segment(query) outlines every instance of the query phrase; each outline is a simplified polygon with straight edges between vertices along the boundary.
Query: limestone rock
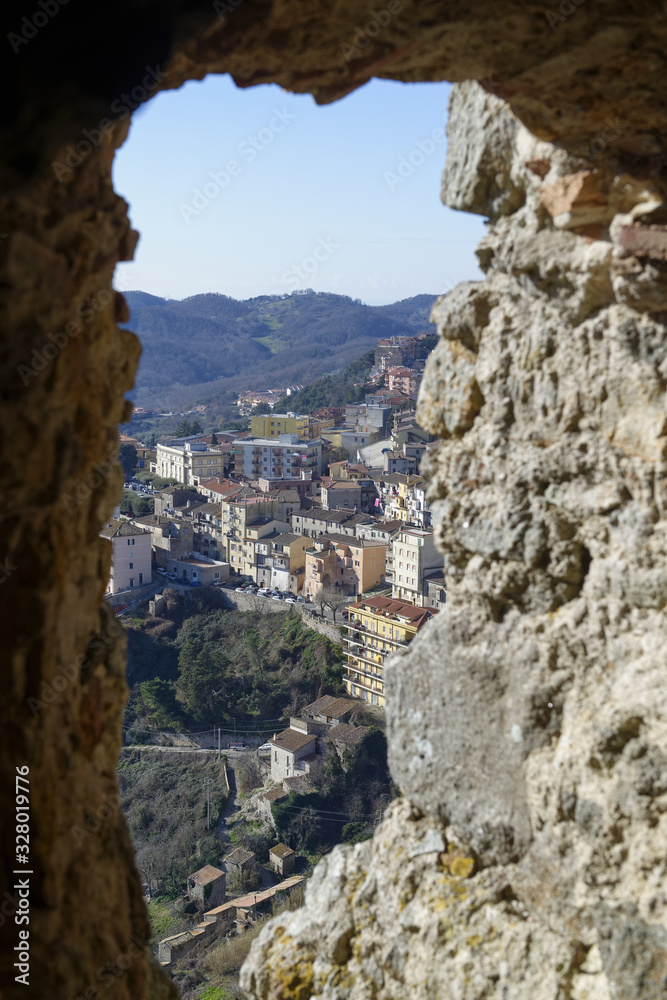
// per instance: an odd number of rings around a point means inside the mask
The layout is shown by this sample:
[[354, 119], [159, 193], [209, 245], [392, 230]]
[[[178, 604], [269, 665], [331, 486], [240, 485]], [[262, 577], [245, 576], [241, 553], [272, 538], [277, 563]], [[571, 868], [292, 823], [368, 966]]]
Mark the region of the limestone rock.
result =
[[[639, 179], [622, 183], [604, 169], [583, 170], [567, 153], [531, 136], [496, 98], [467, 83], [454, 92], [443, 192], [451, 205], [487, 214], [491, 223], [479, 253], [488, 278], [460, 287], [438, 301], [433, 312], [442, 339], [429, 359], [419, 398], [419, 420], [443, 439], [423, 463], [449, 588], [447, 609], [385, 666], [390, 767], [406, 799], [391, 808], [372, 842], [335, 851], [319, 868], [302, 911], [264, 929], [244, 969], [244, 986], [256, 1000], [278, 995], [282, 964], [306, 962], [312, 995], [331, 1000], [509, 997], [530, 1000], [635, 1000], [659, 997], [667, 988], [667, 700], [664, 693], [667, 589], [667, 343], [660, 303], [659, 255], [617, 254], [613, 243], [626, 220], [654, 219], [655, 193]], [[453, 855], [470, 858], [464, 881], [441, 867]], [[601, 212], [596, 238], [574, 230], [588, 212]], [[422, 853], [419, 843], [437, 844], [439, 836], [451, 849]], [[346, 945], [323, 947], [338, 926]]]

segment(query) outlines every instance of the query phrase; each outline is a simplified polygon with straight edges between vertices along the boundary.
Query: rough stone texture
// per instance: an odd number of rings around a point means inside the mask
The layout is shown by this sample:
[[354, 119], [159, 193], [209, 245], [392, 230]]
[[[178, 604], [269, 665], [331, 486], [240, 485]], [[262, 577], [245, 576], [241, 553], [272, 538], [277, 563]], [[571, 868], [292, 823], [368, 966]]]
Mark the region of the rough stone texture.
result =
[[[146, 915], [122, 817], [113, 804], [123, 699], [123, 646], [100, 607], [110, 554], [97, 532], [120, 495], [115, 436], [138, 360], [138, 342], [115, 324], [128, 317], [122, 297], [110, 291], [115, 263], [132, 257], [136, 237], [109, 179], [114, 150], [125, 137], [129, 111], [157, 91], [212, 72], [230, 72], [241, 87], [270, 80], [330, 101], [378, 75], [405, 81], [476, 78], [513, 108], [515, 119], [478, 87], [464, 85], [455, 101], [445, 192], [450, 205], [490, 216], [491, 229], [478, 252], [488, 281], [459, 289], [436, 307], [443, 339], [424, 382], [420, 413], [444, 440], [431, 474], [450, 580], [450, 612], [390, 673], [392, 765], [425, 817], [397, 810], [375, 844], [331, 857], [320, 886], [358, 928], [371, 912], [392, 941], [401, 907], [389, 890], [387, 907], [347, 901], [343, 870], [359, 862], [390, 884], [398, 844], [421, 838], [414, 825], [455, 824], [456, 843], [478, 854], [478, 873], [465, 881], [470, 901], [493, 913], [500, 952], [475, 951], [453, 918], [440, 934], [431, 911], [458, 891], [427, 867], [408, 866], [427, 935], [403, 985], [401, 948], [416, 941], [411, 924], [393, 959], [366, 923], [350, 945], [366, 964], [346, 996], [519, 995], [519, 968], [542, 994], [585, 1000], [658, 995], [664, 966], [664, 726], [659, 669], [667, 582], [664, 567], [664, 320], [667, 310], [664, 262], [665, 10], [649, 2], [570, 3], [551, 11], [510, 0], [399, 0], [399, 8], [349, 0], [307, 4], [292, 0], [216, 0], [216, 4], [121, 0], [113, 5], [62, 4], [45, 26], [26, 30], [21, 17], [45, 14], [37, 4], [11, 5], [5, 15], [0, 122], [0, 289], [3, 455], [0, 530], [5, 696], [0, 712], [3, 893], [12, 887], [14, 768], [30, 765], [32, 798], [31, 997], [141, 998], [165, 996], [172, 989], [131, 941], [146, 934]], [[280, 953], [282, 996], [304, 998], [318, 940], [300, 950], [296, 930], [289, 951], [254, 951], [256, 993], [267, 996]], [[317, 985], [346, 975], [344, 940], [318, 957]], [[494, 870], [520, 901], [519, 916], [486, 893]], [[9, 957], [2, 957], [0, 989], [8, 1000], [24, 995]], [[5, 898], [5, 931], [16, 930]], [[338, 940], [328, 924], [321, 940]]]
[[[431, 502], [448, 581], [448, 610], [387, 666], [390, 764], [406, 800], [391, 809], [372, 843], [337, 851], [321, 866], [301, 913], [283, 916], [261, 933], [244, 970], [243, 985], [253, 998], [279, 996], [284, 968], [297, 969], [304, 995], [333, 1000], [523, 997], [532, 1000], [656, 1000], [667, 992], [667, 705], [664, 692], [664, 650], [667, 645], [666, 494], [667, 301], [645, 256], [619, 272], [629, 244], [614, 248], [619, 219], [650, 220], [646, 207], [662, 199], [659, 181], [581, 170], [565, 152], [535, 138], [477, 84], [462, 84], [453, 94], [443, 198], [460, 209], [487, 214], [492, 224], [478, 251], [487, 280], [461, 286], [437, 302], [433, 312], [442, 339], [429, 359], [418, 405], [419, 422], [443, 440], [428, 463]], [[474, 858], [477, 870], [463, 879], [442, 868], [444, 845], [453, 842], [447, 857]], [[599, 239], [578, 233], [571, 220], [577, 214], [600, 225]], [[652, 288], [651, 310], [637, 311], [643, 284]]]

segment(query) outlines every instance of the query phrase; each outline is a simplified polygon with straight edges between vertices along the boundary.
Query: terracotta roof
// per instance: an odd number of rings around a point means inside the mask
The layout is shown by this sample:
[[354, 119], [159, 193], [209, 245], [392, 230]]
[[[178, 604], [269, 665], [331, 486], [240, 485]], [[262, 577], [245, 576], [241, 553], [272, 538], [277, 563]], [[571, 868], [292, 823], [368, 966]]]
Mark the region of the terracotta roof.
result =
[[336, 696], [326, 695], [321, 697], [314, 702], [304, 707], [303, 711], [312, 714], [320, 714], [324, 709], [338, 700]]
[[316, 538], [317, 543], [322, 543], [326, 541], [330, 541], [337, 545], [341, 544], [354, 548], [360, 548], [385, 547], [386, 543], [378, 539], [359, 538], [355, 536], [351, 536], [343, 535], [332, 532], [326, 532]]
[[326, 488], [330, 490], [362, 490], [358, 482], [351, 480], [345, 480], [333, 479]]
[[125, 536], [137, 536], [150, 533], [150, 532], [128, 521], [116, 519], [112, 519], [100, 530], [100, 535], [109, 539], [114, 537]]
[[188, 879], [194, 881], [196, 885], [204, 886], [214, 881], [220, 877], [224, 877], [224, 872], [217, 868], [211, 865], [206, 865], [201, 869], [194, 873], [188, 876]]
[[293, 854], [297, 853], [283, 843], [279, 843], [279, 844], [272, 848], [271, 848], [269, 853], [281, 859]]
[[259, 904], [274, 896], [278, 892], [288, 889], [305, 881], [305, 876], [293, 876], [287, 879], [270, 888], [257, 893], [252, 893], [246, 896], [233, 899], [205, 913], [205, 917], [215, 917], [231, 909], [238, 908], [251, 908], [255, 903]]
[[364, 598], [348, 606], [349, 611], [361, 610], [365, 607], [378, 611], [383, 611], [390, 615], [396, 615], [408, 619], [414, 624], [420, 625], [434, 615], [438, 613], [436, 609], [426, 608], [420, 608], [411, 603], [396, 599], [378, 596], [371, 598]]
[[362, 726], [354, 727], [345, 723], [341, 723], [331, 729], [329, 737], [334, 743], [343, 743], [347, 745], [356, 745], [363, 739], [368, 730], [368, 727]]
[[316, 734], [304, 734], [292, 729], [286, 729], [275, 737], [268, 741], [289, 752], [295, 752], [317, 739]]
[[262, 794], [260, 797], [264, 800], [270, 803], [277, 802], [287, 797], [287, 793], [280, 785]]
[[303, 536], [297, 534], [291, 533], [282, 533], [273, 539], [274, 544], [289, 545], [296, 540], [302, 538]]
[[322, 714], [332, 718], [338, 718], [355, 707], [355, 703], [351, 700], [344, 698], [327, 695], [317, 700], [313, 703], [305, 707], [303, 711], [316, 715]]
[[238, 847], [228, 854], [223, 856], [221, 860], [232, 865], [242, 865], [252, 860], [256, 857], [255, 853], [244, 849], [240, 847]]

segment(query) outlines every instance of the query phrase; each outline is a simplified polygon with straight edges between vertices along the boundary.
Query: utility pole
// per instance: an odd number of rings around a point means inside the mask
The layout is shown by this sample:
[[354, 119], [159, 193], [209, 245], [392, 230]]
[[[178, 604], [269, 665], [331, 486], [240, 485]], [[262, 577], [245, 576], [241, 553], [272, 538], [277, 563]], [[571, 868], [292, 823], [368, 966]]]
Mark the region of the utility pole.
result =
[[218, 760], [220, 760], [221, 756], [221, 731], [219, 726], [218, 728]]
[[207, 784], [207, 829], [210, 829], [210, 785], [212, 779], [208, 778], [209, 779], [205, 779]]

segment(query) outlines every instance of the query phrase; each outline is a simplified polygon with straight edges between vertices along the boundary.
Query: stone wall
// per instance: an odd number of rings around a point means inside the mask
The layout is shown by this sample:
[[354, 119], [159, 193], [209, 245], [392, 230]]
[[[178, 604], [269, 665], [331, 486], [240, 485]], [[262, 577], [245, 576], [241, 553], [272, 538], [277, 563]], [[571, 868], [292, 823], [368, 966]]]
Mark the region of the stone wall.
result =
[[[378, 76], [410, 81], [477, 79], [506, 106], [469, 87], [460, 91], [445, 186], [448, 202], [492, 218], [479, 258], [489, 274], [485, 284], [461, 289], [436, 308], [443, 339], [426, 379], [420, 406], [423, 421], [445, 439], [431, 470], [440, 537], [451, 577], [448, 611], [389, 671], [391, 764], [406, 796], [371, 843], [335, 852], [318, 871], [305, 912], [262, 932], [244, 977], [253, 996], [340, 996], [501, 995], [565, 998], [658, 996], [664, 974], [664, 684], [660, 670], [664, 599], [663, 386], [665, 218], [663, 212], [667, 107], [664, 90], [667, 15], [660, 5], [639, 2], [565, 3], [550, 11], [515, 0], [299, 3], [295, 0], [120, 1], [113, 5], [27, 6], [7, 11], [0, 145], [1, 485], [0, 551], [6, 692], [0, 710], [2, 893], [13, 893], [15, 767], [31, 767], [31, 997], [62, 1000], [105, 993], [117, 1000], [174, 995], [140, 946], [150, 932], [114, 778], [126, 692], [124, 638], [103, 601], [111, 548], [98, 534], [121, 496], [116, 425], [125, 419], [140, 348], [134, 335], [116, 324], [129, 318], [125, 301], [112, 287], [115, 264], [132, 257], [137, 237], [110, 180], [114, 151], [126, 138], [131, 110], [158, 91], [213, 72], [229, 72], [241, 87], [272, 81], [326, 103]], [[0, 961], [0, 989], [8, 1000], [21, 997], [9, 945]], [[449, 837], [461, 850], [439, 850]]]
[[282, 601], [276, 601], [246, 593], [242, 593], [227, 589], [221, 589], [220, 592], [226, 605], [244, 611], [250, 611], [261, 614], [282, 613], [293, 613], [301, 615], [307, 628], [316, 631], [338, 645], [342, 643], [340, 629], [325, 619], [308, 614], [302, 604], [287, 605]]
[[377, 998], [487, 997], [658, 1000], [667, 989], [667, 715], [664, 688], [667, 587], [667, 397], [667, 289], [661, 182], [596, 168], [531, 135], [499, 100], [471, 82], [453, 91], [442, 198], [453, 207], [486, 215], [491, 225], [477, 252], [487, 280], [459, 286], [432, 310], [441, 338], [428, 363], [417, 407], [420, 424], [443, 440], [428, 462], [429, 495], [448, 582], [448, 609], [386, 668], [390, 765], [406, 799], [392, 807], [372, 843], [335, 849], [310, 883], [304, 912], [280, 918], [263, 931], [243, 971], [242, 982], [251, 997], [268, 998], [286, 969], [325, 1000]]

